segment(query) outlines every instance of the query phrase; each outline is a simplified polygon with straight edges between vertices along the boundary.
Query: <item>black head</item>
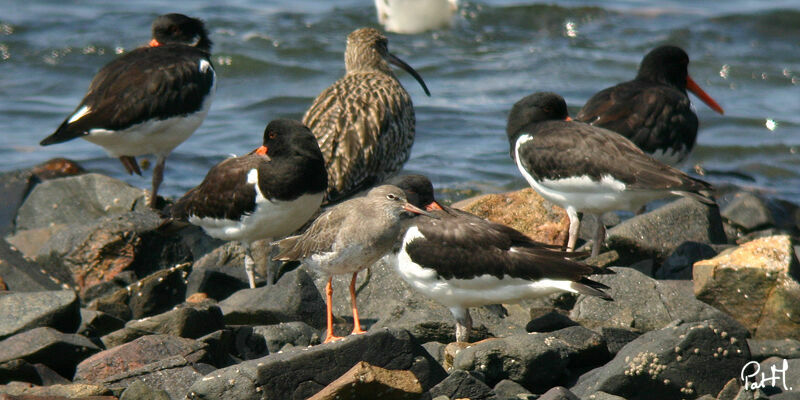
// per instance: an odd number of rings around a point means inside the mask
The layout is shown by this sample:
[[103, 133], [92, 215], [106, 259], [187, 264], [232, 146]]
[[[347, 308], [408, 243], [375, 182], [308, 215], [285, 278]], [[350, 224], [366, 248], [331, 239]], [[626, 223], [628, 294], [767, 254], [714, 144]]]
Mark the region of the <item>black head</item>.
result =
[[641, 62], [637, 76], [637, 79], [657, 82], [671, 85], [683, 91], [686, 89], [688, 72], [689, 57], [687, 53], [679, 47], [670, 45], [664, 45], [656, 48], [647, 53]]
[[159, 16], [155, 20], [152, 25], [152, 31], [153, 39], [150, 43], [152, 47], [170, 44], [182, 44], [198, 48], [203, 50], [209, 52], [212, 44], [209, 38], [203, 22], [201, 20], [189, 17], [182, 14], [172, 13]]
[[400, 188], [405, 192], [409, 202], [418, 207], [425, 209], [430, 205], [435, 202], [434, 191], [431, 181], [424, 175], [413, 174], [409, 175], [396, 176], [386, 181], [385, 184], [393, 185]]
[[258, 150], [261, 154], [265, 154], [272, 158], [293, 155], [299, 153], [309, 157], [322, 159], [322, 155], [315, 137], [311, 131], [302, 123], [296, 120], [288, 119], [275, 119], [266, 126], [263, 136], [263, 146]]
[[566, 102], [560, 95], [550, 92], [537, 92], [522, 99], [515, 103], [512, 108], [508, 118], [506, 130], [510, 141], [515, 141], [517, 136], [521, 134], [523, 129], [537, 123], [552, 120], [565, 120], [569, 117]]

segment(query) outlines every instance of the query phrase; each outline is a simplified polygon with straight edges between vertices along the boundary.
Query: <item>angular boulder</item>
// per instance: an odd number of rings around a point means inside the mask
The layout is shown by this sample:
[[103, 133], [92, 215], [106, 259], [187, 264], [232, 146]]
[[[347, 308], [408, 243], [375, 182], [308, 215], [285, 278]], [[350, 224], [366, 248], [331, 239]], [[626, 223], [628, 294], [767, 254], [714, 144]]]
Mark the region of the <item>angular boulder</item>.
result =
[[72, 290], [28, 292], [10, 292], [0, 296], [0, 340], [25, 330], [37, 327], [51, 327], [63, 332], [75, 332], [80, 322], [80, 315], [79, 300], [76, 294]]
[[17, 359], [21, 359], [33, 364], [42, 363], [64, 377], [72, 377], [78, 362], [101, 350], [100, 348], [87, 338], [80, 335], [63, 333], [48, 327], [39, 327], [12, 336], [0, 342], [0, 363], [6, 362]]

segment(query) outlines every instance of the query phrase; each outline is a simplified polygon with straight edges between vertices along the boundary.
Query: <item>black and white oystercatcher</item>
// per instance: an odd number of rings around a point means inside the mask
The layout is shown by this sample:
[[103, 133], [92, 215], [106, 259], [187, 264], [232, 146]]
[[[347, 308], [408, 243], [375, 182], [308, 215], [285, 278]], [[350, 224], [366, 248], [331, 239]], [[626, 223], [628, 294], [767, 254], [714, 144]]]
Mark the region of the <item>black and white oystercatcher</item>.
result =
[[597, 255], [604, 240], [605, 231], [599, 217], [606, 212], [616, 210], [634, 211], [648, 202], [671, 195], [687, 196], [708, 204], [715, 204], [705, 193], [711, 189], [710, 184], [690, 177], [681, 171], [660, 162], [646, 154], [628, 139], [612, 131], [569, 119], [566, 102], [556, 93], [540, 92], [528, 96], [515, 103], [508, 118], [507, 133], [510, 144], [510, 155], [529, 184], [544, 198], [566, 209], [570, 220], [568, 250], [574, 250], [579, 230], [578, 211], [597, 215], [598, 219], [591, 255]]
[[696, 95], [712, 109], [721, 114], [725, 113], [718, 103], [698, 86], [688, 73], [689, 58], [686, 52], [679, 47], [666, 45], [655, 48], [643, 58], [636, 78], [601, 91], [590, 98], [577, 115], [575, 119], [614, 131], [628, 138], [644, 151], [660, 161], [674, 166], [686, 158], [695, 144], [698, 130], [698, 119], [691, 107], [687, 89]]
[[[250, 287], [255, 287], [254, 262], [250, 252], [250, 244], [257, 240], [280, 238], [292, 233], [309, 220], [318, 209], [323, 199], [327, 181], [323, 158], [313, 134], [297, 120], [277, 119], [269, 123], [264, 131], [263, 145], [246, 156], [229, 158], [212, 167], [201, 184], [190, 190], [174, 204], [170, 211], [173, 218], [184, 219], [203, 228], [210, 236], [225, 240], [240, 241], [246, 250], [245, 267]], [[267, 282], [271, 284], [272, 276], [268, 273]]]
[[425, 176], [409, 175], [391, 181], [408, 192], [409, 198], [415, 200], [437, 219], [421, 216], [412, 220], [402, 239], [402, 245], [390, 258], [389, 263], [394, 265], [401, 277], [415, 289], [449, 308], [456, 320], [456, 341], [467, 342], [472, 323], [468, 308], [490, 304], [511, 303], [564, 291], [601, 297], [607, 300], [612, 300], [603, 290], [609, 287], [586, 278], [592, 274], [607, 274], [612, 272], [567, 259], [571, 254], [532, 240], [521, 232], [507, 226], [485, 220], [466, 212], [441, 205], [434, 200], [432, 185]]
[[383, 185], [372, 189], [363, 197], [354, 198], [336, 205], [321, 214], [303, 234], [287, 238], [277, 242], [280, 252], [274, 259], [286, 261], [302, 260], [309, 268], [318, 271], [329, 277], [326, 287], [327, 327], [326, 343], [340, 338], [333, 335], [332, 308], [332, 275], [352, 273], [350, 292], [354, 326], [352, 334], [364, 333], [360, 325], [356, 301], [355, 284], [358, 272], [374, 263], [391, 251], [401, 232], [401, 221], [411, 215], [427, 213], [409, 203], [404, 192], [399, 188], [389, 185]]
[[119, 158], [128, 173], [142, 174], [134, 156], [155, 153], [157, 160], [153, 171], [150, 207], [156, 207], [158, 189], [162, 181], [166, 157], [201, 125], [209, 110], [215, 90], [216, 77], [210, 58], [211, 42], [202, 21], [179, 14], [166, 14], [157, 18], [152, 25], [153, 38], [149, 47], [138, 48], [105, 65], [93, 79], [85, 96], [77, 108], [59, 127], [54, 133], [40, 142], [43, 146], [67, 141], [79, 137], [103, 147], [111, 156]]
[[430, 94], [423, 80], [414, 69], [388, 51], [388, 40], [374, 28], [363, 28], [354, 31], [348, 35], [345, 56], [346, 75], [319, 94], [303, 117], [303, 122], [310, 128], [317, 138], [326, 161], [329, 179], [327, 197], [328, 202], [337, 202], [355, 193], [370, 187], [397, 173], [408, 159], [415, 134], [415, 115], [411, 99], [390, 68], [389, 63], [398, 65], [412, 75], [422, 86], [426, 94]]

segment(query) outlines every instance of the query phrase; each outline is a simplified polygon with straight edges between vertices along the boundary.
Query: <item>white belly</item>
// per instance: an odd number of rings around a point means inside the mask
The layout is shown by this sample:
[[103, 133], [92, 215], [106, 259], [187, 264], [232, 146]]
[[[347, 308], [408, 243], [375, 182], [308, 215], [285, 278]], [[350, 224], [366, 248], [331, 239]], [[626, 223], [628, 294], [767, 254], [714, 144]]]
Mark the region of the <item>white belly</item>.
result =
[[457, 0], [375, 0], [379, 21], [387, 31], [412, 34], [434, 29], [449, 27], [457, 7]]

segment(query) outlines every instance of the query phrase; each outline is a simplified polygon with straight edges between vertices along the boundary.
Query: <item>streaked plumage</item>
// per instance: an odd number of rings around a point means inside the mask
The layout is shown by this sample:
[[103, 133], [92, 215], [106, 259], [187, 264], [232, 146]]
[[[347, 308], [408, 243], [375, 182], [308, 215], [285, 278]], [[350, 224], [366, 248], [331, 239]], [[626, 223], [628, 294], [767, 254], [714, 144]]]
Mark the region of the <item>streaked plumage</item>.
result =
[[[523, 98], [514, 105], [508, 118], [507, 133], [510, 145], [510, 155], [529, 184], [544, 198], [565, 208], [570, 219], [568, 249], [574, 249], [579, 227], [578, 212], [600, 215], [613, 210], [635, 210], [648, 202], [674, 194], [691, 197], [703, 202], [713, 204], [706, 194], [712, 188], [708, 183], [692, 178], [680, 171], [656, 160], [646, 154], [628, 139], [614, 132], [580, 122], [568, 120], [567, 107], [562, 97], [554, 93], [540, 92]], [[603, 223], [598, 223], [592, 254], [598, 253], [604, 238]]]
[[384, 185], [372, 189], [363, 197], [354, 198], [336, 205], [321, 214], [303, 234], [277, 241], [280, 251], [275, 260], [292, 261], [301, 260], [312, 270], [316, 270], [329, 277], [326, 289], [327, 317], [327, 335], [325, 342], [339, 339], [333, 335], [331, 303], [332, 290], [331, 275], [352, 273], [350, 292], [354, 323], [353, 334], [362, 333], [356, 303], [355, 283], [357, 274], [360, 270], [373, 264], [390, 251], [396, 242], [401, 231], [400, 221], [413, 213], [426, 213], [408, 202], [404, 192], [395, 186]]
[[327, 201], [336, 202], [384, 180], [398, 172], [409, 157], [415, 134], [415, 119], [413, 105], [410, 97], [393, 73], [387, 62], [398, 64], [415, 77], [428, 94], [427, 88], [417, 73], [404, 62], [387, 51], [387, 39], [373, 28], [363, 28], [353, 32], [348, 36], [345, 54], [346, 74], [318, 96], [302, 119], [316, 136], [325, 159], [329, 177]]
[[722, 108], [692, 80], [688, 72], [689, 57], [684, 50], [675, 46], [659, 46], [651, 51], [643, 58], [636, 78], [603, 90], [591, 97], [576, 116], [577, 120], [614, 131], [628, 138], [645, 152], [660, 161], [674, 166], [686, 158], [695, 144], [698, 130], [698, 119], [691, 106], [687, 91], [691, 91], [716, 112], [723, 114]]
[[216, 78], [209, 54], [211, 45], [202, 21], [179, 14], [166, 14], [157, 18], [152, 25], [153, 39], [148, 47], [138, 48], [117, 58], [103, 67], [93, 79], [85, 96], [74, 112], [66, 118], [56, 131], [40, 142], [43, 146], [67, 141], [79, 137], [101, 146], [113, 157], [118, 157], [129, 173], [142, 174], [134, 157], [153, 153], [158, 157], [153, 173], [150, 206], [156, 207], [157, 192], [162, 180], [165, 161], [171, 151], [190, 136], [200, 126], [208, 112], [214, 95]]
[[[201, 184], [190, 190], [174, 204], [170, 211], [173, 218], [185, 220], [204, 229], [210, 236], [225, 240], [240, 241], [246, 250], [245, 267], [250, 287], [255, 287], [253, 260], [250, 254], [250, 244], [257, 240], [273, 239], [283, 237], [294, 232], [312, 217], [321, 204], [327, 182], [323, 159], [315, 139], [309, 130], [298, 121], [278, 119], [269, 123], [264, 131], [263, 144], [260, 148], [244, 156], [229, 158], [212, 167]], [[268, 284], [272, 277], [268, 274]]]
[[468, 308], [490, 304], [513, 303], [562, 291], [567, 291], [595, 296], [611, 300], [603, 291], [606, 286], [588, 279], [587, 275], [611, 272], [565, 258], [575, 253], [566, 253], [552, 246], [534, 241], [515, 229], [482, 219], [470, 213], [441, 205], [434, 200], [432, 185], [426, 177], [419, 175], [396, 177], [391, 182], [404, 189], [417, 206], [424, 208], [437, 219], [421, 216], [412, 220], [402, 239], [402, 244], [390, 258], [389, 262], [395, 266], [400, 276], [412, 287], [449, 308], [456, 319], [456, 341], [467, 341], [471, 326]]

